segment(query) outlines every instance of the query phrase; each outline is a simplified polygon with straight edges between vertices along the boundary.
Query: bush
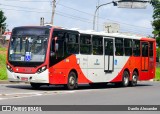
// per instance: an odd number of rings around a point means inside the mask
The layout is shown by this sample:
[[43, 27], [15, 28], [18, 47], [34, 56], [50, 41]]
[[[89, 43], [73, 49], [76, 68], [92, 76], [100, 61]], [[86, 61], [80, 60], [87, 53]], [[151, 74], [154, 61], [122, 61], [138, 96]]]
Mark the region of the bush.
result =
[[6, 80], [7, 79], [6, 66], [6, 49], [4, 48], [0, 48], [0, 52], [1, 51], [4, 53], [0, 53], [0, 80]]
[[159, 67], [157, 68], [156, 69], [156, 74], [155, 79], [156, 81], [160, 81], [160, 67]]

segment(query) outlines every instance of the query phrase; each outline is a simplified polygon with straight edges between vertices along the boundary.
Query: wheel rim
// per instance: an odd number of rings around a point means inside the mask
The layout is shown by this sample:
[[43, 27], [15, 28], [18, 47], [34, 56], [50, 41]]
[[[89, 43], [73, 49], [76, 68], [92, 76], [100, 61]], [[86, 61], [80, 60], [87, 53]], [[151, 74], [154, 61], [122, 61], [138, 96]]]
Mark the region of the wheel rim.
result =
[[132, 78], [134, 84], [138, 83], [137, 82], [137, 75], [135, 73]]
[[75, 79], [72, 75], [69, 79], [69, 84], [70, 86], [74, 86], [75, 84]]
[[127, 74], [125, 77], [124, 75], [124, 84], [127, 85], [129, 81]]
[[123, 84], [124, 86], [128, 86], [129, 82], [129, 76], [128, 72], [125, 71], [124, 73], [123, 80]]

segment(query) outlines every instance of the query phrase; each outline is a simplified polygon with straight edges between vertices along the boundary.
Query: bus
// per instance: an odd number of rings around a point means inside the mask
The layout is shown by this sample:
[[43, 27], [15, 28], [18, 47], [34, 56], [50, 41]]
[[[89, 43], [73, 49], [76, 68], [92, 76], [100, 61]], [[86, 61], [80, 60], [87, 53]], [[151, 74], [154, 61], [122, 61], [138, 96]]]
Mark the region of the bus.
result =
[[124, 87], [131, 86], [136, 86], [137, 81], [148, 80], [155, 78], [156, 54], [156, 43], [155, 39], [151, 38], [143, 37], [138, 35], [134, 35], [121, 33], [112, 33], [98, 32], [86, 30], [77, 30], [61, 28], [50, 26], [22, 26], [20, 27], [15, 27], [12, 31], [12, 33], [9, 44], [8, 51], [6, 66], [7, 68], [8, 80], [11, 82], [26, 82], [30, 83], [33, 88], [37, 89], [43, 85], [63, 85], [67, 88], [71, 90], [77, 88], [81, 84], [88, 84], [93, 87], [98, 86], [104, 86], [108, 83], [115, 83]]

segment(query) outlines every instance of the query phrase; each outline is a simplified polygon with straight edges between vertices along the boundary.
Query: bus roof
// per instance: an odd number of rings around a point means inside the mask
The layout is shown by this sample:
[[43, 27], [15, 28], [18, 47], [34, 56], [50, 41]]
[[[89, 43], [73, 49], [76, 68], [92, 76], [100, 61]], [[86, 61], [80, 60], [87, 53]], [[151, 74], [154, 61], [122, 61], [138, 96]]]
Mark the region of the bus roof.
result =
[[50, 26], [18, 26], [20, 27], [15, 27], [12, 29], [23, 28], [48, 28], [49, 29], [53, 27]]
[[144, 40], [147, 41], [145, 40], [151, 41], [155, 41], [155, 39], [153, 38], [149, 38], [145, 36], [141, 35], [134, 34], [130, 33], [106, 33], [105, 31], [97, 32], [93, 30], [81, 30], [77, 28], [75, 29], [68, 29], [61, 27], [57, 27], [48, 25], [46, 26], [22, 26], [16, 27], [13, 29], [20, 28], [27, 28], [31, 27], [36, 28], [46, 28], [51, 29], [51, 28], [55, 29], [64, 30], [72, 31], [76, 31], [82, 34], [86, 34], [97, 35], [109, 37], [111, 37], [116, 38], [114, 37], [119, 38], [126, 38], [126, 39], [128, 38], [140, 40]]
[[155, 41], [155, 39], [147, 37], [142, 35], [138, 35], [129, 33], [107, 33], [104, 31], [98, 32], [91, 30], [79, 30], [78, 29], [79, 33], [86, 34], [99, 35], [109, 37], [111, 37], [116, 38], [114, 37], [119, 38], [117, 37], [121, 38], [125, 38], [128, 39], [126, 38], [136, 39], [141, 40], [139, 39], [144, 40]]

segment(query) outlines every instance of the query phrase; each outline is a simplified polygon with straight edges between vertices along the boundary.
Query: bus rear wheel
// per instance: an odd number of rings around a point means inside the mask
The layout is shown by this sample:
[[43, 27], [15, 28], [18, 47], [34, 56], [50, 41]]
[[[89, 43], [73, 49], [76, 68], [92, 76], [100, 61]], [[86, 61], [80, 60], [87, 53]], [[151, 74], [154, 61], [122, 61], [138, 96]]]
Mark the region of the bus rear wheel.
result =
[[123, 75], [122, 84], [123, 87], [127, 87], [129, 84], [129, 75], [128, 71], [124, 71]]
[[36, 83], [30, 83], [30, 85], [31, 85], [33, 89], [39, 89], [41, 85], [42, 84]]
[[132, 80], [130, 82], [130, 86], [136, 86], [137, 84], [138, 78], [138, 74], [135, 70], [132, 75]]
[[77, 78], [75, 72], [70, 72], [68, 76], [68, 80], [67, 85], [64, 86], [69, 90], [72, 90], [78, 87], [77, 80]]

